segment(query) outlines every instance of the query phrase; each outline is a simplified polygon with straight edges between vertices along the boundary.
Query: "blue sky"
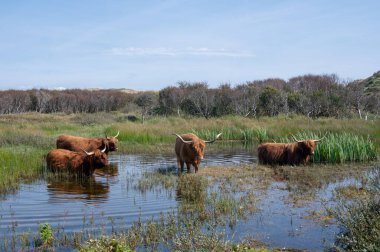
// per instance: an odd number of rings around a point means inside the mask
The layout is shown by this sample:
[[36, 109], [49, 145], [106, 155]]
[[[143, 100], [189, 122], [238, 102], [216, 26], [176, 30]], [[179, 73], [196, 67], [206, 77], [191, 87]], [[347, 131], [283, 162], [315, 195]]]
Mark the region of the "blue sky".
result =
[[334, 1], [316, 0], [305, 1], [237, 0], [199, 0], [136, 1], [58, 0], [12, 1], [1, 1], [0, 14], [0, 89], [59, 88], [129, 88], [139, 90], [156, 90], [175, 84], [179, 81], [207, 81], [210, 87], [216, 87], [226, 82], [234, 85], [248, 81], [277, 77], [285, 79], [304, 74], [335, 74], [344, 79], [354, 79], [365, 78], [380, 70], [380, 1], [338, 0]]

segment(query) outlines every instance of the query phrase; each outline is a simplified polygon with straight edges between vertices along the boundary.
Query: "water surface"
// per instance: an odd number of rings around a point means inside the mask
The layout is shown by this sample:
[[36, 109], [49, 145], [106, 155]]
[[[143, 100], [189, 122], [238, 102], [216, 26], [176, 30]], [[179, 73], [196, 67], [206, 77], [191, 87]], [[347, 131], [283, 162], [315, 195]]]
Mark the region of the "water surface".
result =
[[[7, 195], [0, 203], [1, 214], [0, 219], [0, 236], [5, 237], [12, 234], [38, 230], [39, 224], [48, 222], [52, 227], [59, 227], [66, 232], [77, 232], [86, 229], [108, 233], [115, 229], [128, 227], [139, 219], [143, 221], [159, 217], [160, 213], [176, 212], [179, 203], [175, 196], [175, 189], [166, 190], [162, 188], [157, 188], [143, 192], [137, 189], [136, 185], [144, 172], [162, 169], [175, 169], [176, 163], [175, 155], [169, 153], [159, 155], [155, 154], [123, 155], [114, 154], [110, 155], [110, 167], [97, 171], [93, 177], [86, 179], [64, 179], [53, 177], [38, 180], [31, 184], [22, 184], [20, 188], [16, 193]], [[332, 246], [334, 241], [334, 235], [340, 230], [333, 224], [328, 225], [306, 218], [311, 210], [320, 210], [323, 206], [323, 201], [330, 201], [332, 197], [332, 191], [339, 185], [346, 184], [347, 180], [328, 184], [316, 191], [315, 200], [301, 206], [295, 206], [289, 203], [290, 194], [284, 182], [273, 182], [267, 190], [258, 192], [259, 198], [257, 205], [259, 211], [251, 215], [245, 220], [239, 220], [233, 228], [226, 228], [226, 237], [238, 241], [245, 237], [250, 236], [264, 242], [271, 247], [307, 249], [315, 252]], [[200, 169], [206, 166], [256, 165], [256, 158], [252, 149], [239, 148], [233, 147], [220, 150], [211, 148], [206, 154]]]

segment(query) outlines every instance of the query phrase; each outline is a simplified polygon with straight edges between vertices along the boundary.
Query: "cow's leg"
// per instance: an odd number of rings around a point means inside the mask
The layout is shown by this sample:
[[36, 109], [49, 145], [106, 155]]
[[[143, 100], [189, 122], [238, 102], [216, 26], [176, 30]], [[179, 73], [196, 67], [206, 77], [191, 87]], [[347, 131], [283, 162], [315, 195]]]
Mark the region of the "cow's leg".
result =
[[195, 173], [199, 172], [198, 171], [198, 165], [199, 164], [195, 163], [193, 165], [195, 169]]
[[179, 172], [183, 172], [184, 168], [184, 161], [182, 160], [177, 159]]
[[309, 163], [310, 157], [311, 156], [307, 156], [304, 160], [304, 165], [307, 165], [308, 161]]
[[191, 169], [191, 163], [190, 162], [186, 162], [187, 170], [188, 173], [190, 173]]

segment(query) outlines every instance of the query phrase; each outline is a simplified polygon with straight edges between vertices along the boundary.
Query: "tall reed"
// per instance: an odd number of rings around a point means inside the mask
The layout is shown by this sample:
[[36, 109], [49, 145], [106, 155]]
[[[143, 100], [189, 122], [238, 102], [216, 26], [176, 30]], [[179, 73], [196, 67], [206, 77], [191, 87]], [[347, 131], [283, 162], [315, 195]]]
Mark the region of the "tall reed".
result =
[[349, 133], [328, 133], [324, 135], [320, 133], [310, 132], [300, 132], [282, 140], [287, 141], [294, 141], [294, 138], [298, 140], [315, 139], [322, 139], [318, 143], [315, 153], [310, 160], [316, 163], [333, 163], [356, 162], [366, 162], [378, 159], [377, 158], [377, 150], [374, 143], [369, 136], [367, 138]]
[[40, 149], [36, 147], [22, 146], [15, 146], [13, 147], [6, 147], [0, 148], [0, 162], [1, 166], [0, 173], [0, 193], [2, 193], [16, 189], [18, 185], [21, 180], [27, 180], [33, 178], [36, 174], [40, 174], [44, 169], [44, 157], [45, 151]]

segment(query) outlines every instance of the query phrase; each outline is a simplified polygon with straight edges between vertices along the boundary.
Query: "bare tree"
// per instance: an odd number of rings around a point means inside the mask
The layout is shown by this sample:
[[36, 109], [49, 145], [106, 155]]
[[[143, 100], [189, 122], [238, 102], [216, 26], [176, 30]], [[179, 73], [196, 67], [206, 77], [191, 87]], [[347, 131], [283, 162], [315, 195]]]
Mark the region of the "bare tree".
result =
[[141, 108], [142, 120], [142, 124], [144, 124], [144, 121], [146, 116], [156, 103], [156, 100], [157, 98], [155, 94], [150, 92], [145, 92], [137, 96], [134, 102]]
[[246, 117], [251, 116], [256, 117], [259, 99], [259, 88], [255, 86], [250, 86], [246, 84], [242, 84], [244, 85], [240, 85], [236, 86], [232, 95], [232, 101], [235, 113], [242, 116]]
[[207, 119], [211, 117], [215, 102], [215, 91], [211, 89], [208, 89], [208, 85], [206, 83], [202, 82], [200, 83], [196, 83], [189, 87], [190, 91], [188, 95], [188, 99], [192, 102], [198, 113]]

